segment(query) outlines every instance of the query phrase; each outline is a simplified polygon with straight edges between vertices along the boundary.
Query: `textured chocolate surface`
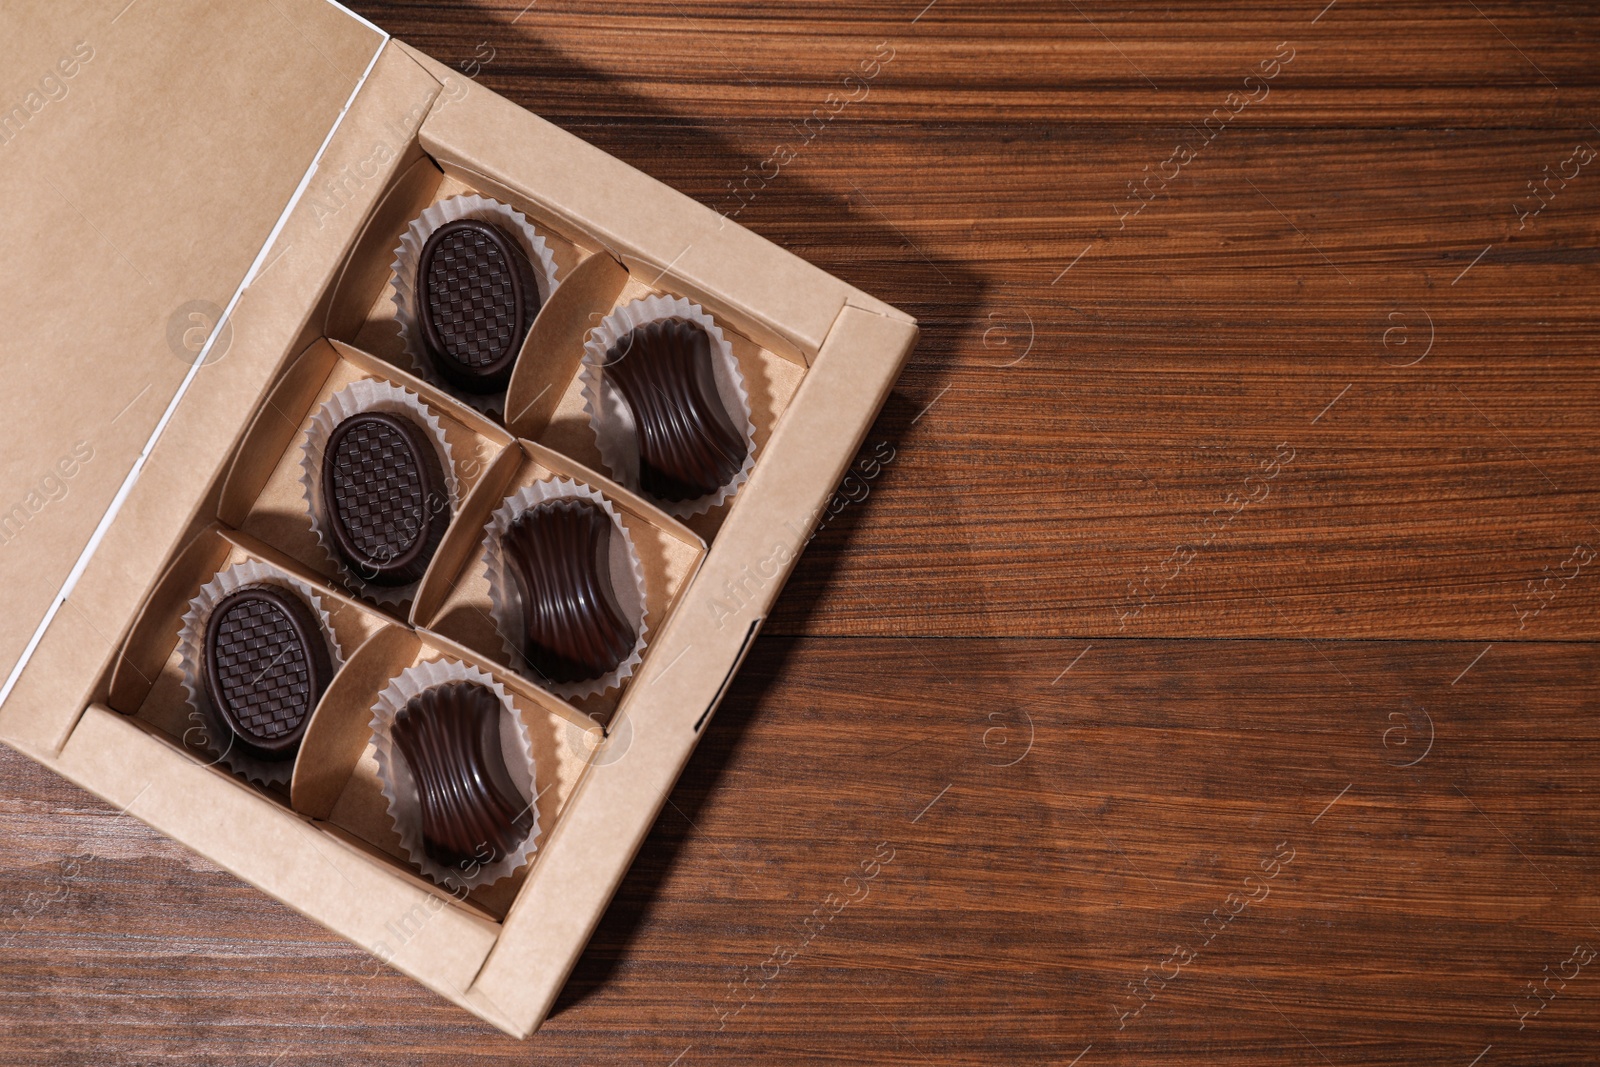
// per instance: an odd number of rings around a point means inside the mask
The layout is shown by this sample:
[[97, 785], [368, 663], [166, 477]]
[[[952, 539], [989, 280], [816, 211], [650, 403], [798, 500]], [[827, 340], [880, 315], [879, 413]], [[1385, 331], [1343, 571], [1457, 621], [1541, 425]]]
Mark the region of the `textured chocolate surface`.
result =
[[486, 396], [506, 390], [517, 356], [541, 304], [533, 266], [516, 241], [496, 225], [463, 218], [440, 227], [432, 233], [423, 248], [418, 269], [416, 300], [424, 347], [433, 366], [451, 384], [467, 392]]
[[323, 459], [323, 496], [328, 512], [328, 528], [339, 553], [362, 581], [385, 586], [405, 585], [421, 579], [451, 519], [450, 501], [436, 444], [426, 432], [407, 416], [386, 412], [363, 412], [344, 420], [329, 437]]
[[522, 622], [520, 633], [523, 654], [532, 669], [548, 681], [563, 684], [596, 679], [615, 669], [631, 652], [638, 637], [616, 599], [610, 567], [610, 540], [615, 530], [609, 515], [593, 501], [573, 498], [546, 501], [523, 513], [504, 533], [502, 544]]
[[732, 480], [748, 454], [744, 436], [731, 420], [717, 390], [713, 371], [710, 338], [699, 324], [676, 318], [643, 324], [618, 341], [607, 353], [604, 376], [616, 386], [634, 415], [639, 453], [639, 488], [660, 500], [679, 502], [707, 497]]
[[438, 864], [465, 872], [474, 864], [491, 865], [517, 849], [526, 839], [533, 823], [531, 806], [522, 800], [510, 778], [502, 748], [500, 731], [501, 701], [493, 691], [476, 683], [450, 682], [414, 696], [396, 715], [391, 736], [411, 771], [419, 793], [422, 812], [422, 836], [426, 854]]
[[204, 686], [211, 704], [235, 736], [235, 746], [252, 755], [270, 762], [294, 757], [312, 712], [333, 674], [327, 641], [314, 611], [297, 594], [277, 586], [257, 585], [236, 589], [215, 606], [207, 622], [204, 649]]

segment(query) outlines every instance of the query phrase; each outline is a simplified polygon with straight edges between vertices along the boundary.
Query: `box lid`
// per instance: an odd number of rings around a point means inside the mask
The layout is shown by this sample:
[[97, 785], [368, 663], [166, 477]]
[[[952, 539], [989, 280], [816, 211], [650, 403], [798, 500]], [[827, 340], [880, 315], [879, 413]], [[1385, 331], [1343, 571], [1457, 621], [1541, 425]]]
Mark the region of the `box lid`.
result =
[[264, 249], [387, 38], [379, 30], [327, 0], [272, 0], [262, 3], [174, 0], [7, 0], [0, 49], [0, 324], [4, 332], [0, 401], [0, 583], [7, 610], [0, 614], [0, 699], [110, 510], [125, 492], [168, 412], [190, 380], [227, 354], [228, 329], [214, 329], [250, 274], [271, 268]]

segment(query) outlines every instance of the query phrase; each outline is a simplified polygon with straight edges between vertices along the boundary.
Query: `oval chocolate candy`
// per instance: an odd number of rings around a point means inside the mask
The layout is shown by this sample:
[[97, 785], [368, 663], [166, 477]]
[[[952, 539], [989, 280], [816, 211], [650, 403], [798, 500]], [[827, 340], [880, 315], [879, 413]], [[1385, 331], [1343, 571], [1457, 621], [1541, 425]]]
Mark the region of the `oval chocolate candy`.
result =
[[396, 715], [390, 734], [416, 782], [420, 803], [424, 852], [438, 864], [465, 872], [472, 864], [494, 864], [519, 847], [529, 834], [533, 820], [531, 805], [523, 801], [511, 780], [501, 744], [500, 719], [503, 704], [493, 690], [472, 682], [449, 682], [417, 694]]
[[532, 264], [517, 242], [498, 226], [472, 219], [460, 219], [440, 226], [430, 236], [422, 249], [416, 283], [416, 305], [425, 350], [432, 365], [447, 382], [471, 394], [488, 395], [506, 391], [518, 353], [542, 304]]
[[564, 684], [595, 680], [614, 670], [633, 650], [637, 636], [618, 602], [610, 571], [610, 541], [615, 528], [608, 514], [590, 499], [569, 498], [544, 501], [520, 515], [503, 534], [502, 546], [521, 620], [520, 637], [523, 656], [536, 673], [553, 683]]
[[339, 554], [360, 580], [376, 585], [400, 587], [421, 579], [451, 520], [450, 501], [437, 448], [428, 433], [407, 415], [371, 410], [353, 415], [336, 426], [329, 438], [323, 455], [322, 486], [328, 530]]
[[290, 590], [270, 585], [252, 585], [233, 591], [216, 604], [207, 622], [204, 649], [204, 687], [212, 706], [235, 737], [235, 745], [250, 755], [270, 762], [294, 758], [310, 716], [332, 676], [331, 657], [322, 628], [311, 607]]
[[607, 353], [604, 374], [616, 387], [633, 414], [639, 458], [639, 488], [648, 495], [673, 503], [708, 497], [732, 480], [743, 464], [748, 452], [746, 438], [734, 425], [715, 385], [710, 338], [699, 324], [675, 317], [643, 324], [619, 340]]

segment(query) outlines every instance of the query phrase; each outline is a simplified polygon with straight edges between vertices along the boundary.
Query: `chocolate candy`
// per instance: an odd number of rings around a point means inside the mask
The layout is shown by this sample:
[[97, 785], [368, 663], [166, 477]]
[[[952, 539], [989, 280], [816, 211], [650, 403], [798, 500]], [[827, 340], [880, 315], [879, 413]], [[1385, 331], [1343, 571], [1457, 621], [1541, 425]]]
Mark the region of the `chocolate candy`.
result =
[[249, 585], [233, 591], [215, 605], [206, 625], [204, 652], [204, 687], [211, 704], [234, 735], [234, 746], [262, 760], [277, 761], [294, 758], [310, 716], [333, 674], [331, 658], [322, 628], [312, 609], [298, 595], [274, 585]]
[[442, 866], [464, 870], [471, 865], [496, 863], [519, 847], [530, 833], [533, 820], [531, 805], [523, 802], [510, 778], [501, 744], [502, 702], [490, 688], [472, 682], [449, 682], [416, 695], [396, 714], [390, 735], [416, 781], [422, 812], [422, 835], [425, 854]]
[[385, 586], [407, 585], [421, 579], [450, 522], [450, 504], [438, 451], [432, 438], [407, 415], [373, 411], [355, 414], [336, 426], [329, 438], [323, 456], [322, 487], [329, 531], [340, 555], [363, 582]]
[[553, 683], [566, 684], [597, 679], [615, 669], [633, 650], [637, 637], [616, 599], [610, 571], [610, 541], [614, 527], [609, 515], [590, 499], [569, 498], [544, 501], [519, 516], [503, 534], [502, 546], [522, 624], [519, 634], [524, 657], [536, 672]]
[[676, 318], [650, 322], [635, 328], [608, 350], [604, 372], [633, 412], [639, 455], [639, 487], [646, 493], [664, 501], [681, 502], [709, 496], [733, 479], [747, 456], [747, 444], [742, 433], [734, 426], [719, 395], [713, 373], [710, 338], [700, 324]]
[[463, 218], [438, 227], [427, 240], [421, 254], [416, 283], [416, 300], [424, 347], [433, 366], [444, 379], [461, 390], [482, 396], [506, 391], [515, 361], [541, 303], [533, 266], [516, 241], [496, 225]]

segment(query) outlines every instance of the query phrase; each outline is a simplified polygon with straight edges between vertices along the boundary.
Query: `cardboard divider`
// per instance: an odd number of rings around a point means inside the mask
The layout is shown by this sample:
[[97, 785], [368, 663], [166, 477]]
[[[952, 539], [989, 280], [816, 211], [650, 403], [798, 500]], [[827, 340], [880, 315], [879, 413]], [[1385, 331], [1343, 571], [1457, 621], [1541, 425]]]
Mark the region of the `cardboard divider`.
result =
[[[202, 530], [173, 560], [127, 636], [113, 667], [109, 707], [142, 721], [173, 745], [204, 763], [214, 759], [193, 734], [196, 720], [183, 687], [181, 660], [177, 645], [183, 616], [200, 588], [219, 572], [249, 560], [266, 564], [313, 588], [330, 618], [337, 639], [346, 656], [389, 623], [376, 610], [332, 588], [290, 558], [251, 537], [213, 523]], [[271, 789], [267, 793], [282, 802]]]
[[[518, 674], [492, 618], [490, 588], [482, 560], [484, 531], [492, 515], [510, 495], [537, 482], [558, 477], [568, 478], [596, 489], [616, 507], [638, 553], [645, 576], [647, 636], [643, 657], [648, 664], [656, 636], [669, 618], [684, 588], [696, 573], [707, 552], [705, 542], [690, 529], [642, 498], [560, 453], [525, 440], [505, 451], [461, 507], [454, 524], [441, 544], [416, 599], [412, 618], [418, 626], [460, 644], [508, 673]], [[620, 688], [571, 702], [598, 723], [608, 723], [629, 686], [630, 678]]]
[[112, 708], [130, 711], [144, 705], [176, 647], [180, 621], [201, 584], [228, 566], [238, 548], [221, 534], [221, 528], [213, 524], [196, 536], [173, 559], [140, 609], [114, 663], [106, 701]]
[[[512, 481], [527, 462], [526, 452], [518, 445], [502, 451], [480, 479], [474, 491], [464, 499], [458, 513], [435, 552], [434, 558], [413, 602], [412, 615], [418, 625], [426, 626], [440, 616], [446, 602], [457, 590], [459, 575], [463, 567], [479, 554], [486, 524], [495, 507], [510, 493]], [[479, 497], [494, 503], [479, 503]]]
[[314, 415], [333, 394], [355, 381], [366, 378], [388, 381], [414, 393], [440, 420], [451, 446], [454, 469], [463, 500], [512, 438], [493, 423], [416, 378], [371, 355], [342, 342], [322, 340], [311, 345], [287, 371], [256, 416], [242, 441], [222, 489], [218, 509], [219, 519], [277, 548], [328, 583], [343, 586], [341, 573], [316, 538], [301, 481], [301, 443]]
[[327, 820], [348, 783], [352, 770], [370, 742], [368, 697], [381, 691], [389, 682], [392, 662], [412, 647], [416, 639], [408, 628], [388, 623], [348, 656], [345, 666], [329, 686], [323, 702], [307, 727], [301, 746], [307, 757], [297, 761], [291, 787], [292, 806], [298, 812], [316, 820]]
[[448, 639], [391, 624], [376, 633], [351, 655], [323, 698], [307, 730], [291, 788], [291, 804], [298, 813], [333, 827], [363, 844], [365, 850], [439, 896], [454, 901], [464, 900], [496, 919], [508, 912], [530, 870], [536, 867], [542, 851], [510, 877], [479, 888], [462, 897], [419, 876], [412, 867], [391, 820], [379, 777], [370, 727], [373, 705], [392, 679], [414, 665], [438, 659], [456, 660], [485, 670], [506, 688], [532, 740], [535, 762], [536, 804], [542, 841], [555, 827], [600, 743], [599, 727], [556, 697], [499, 668]]
[[407, 151], [418, 157], [395, 179], [367, 221], [333, 288], [329, 292], [321, 330], [326, 336], [350, 341], [403, 367], [407, 362], [396, 331], [391, 327], [387, 330], [373, 330], [371, 338], [360, 336], [375, 305], [385, 301], [393, 251], [409, 222], [438, 197], [445, 175], [413, 139]]
[[629, 278], [626, 268], [608, 254], [591, 255], [566, 278], [533, 324], [518, 360], [508, 388], [505, 412], [506, 429], [519, 437], [535, 441], [545, 431], [562, 397], [578, 374], [583, 355], [583, 342], [590, 329], [615, 305]]

